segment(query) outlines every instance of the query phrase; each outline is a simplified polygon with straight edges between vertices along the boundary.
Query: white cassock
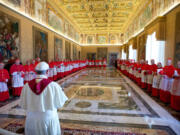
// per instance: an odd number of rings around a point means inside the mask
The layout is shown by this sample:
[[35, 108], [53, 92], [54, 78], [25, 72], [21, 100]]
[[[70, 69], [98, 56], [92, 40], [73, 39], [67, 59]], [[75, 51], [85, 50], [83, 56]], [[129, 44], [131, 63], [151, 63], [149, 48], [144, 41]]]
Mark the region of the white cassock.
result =
[[[25, 134], [28, 135], [60, 135], [61, 133], [59, 120], [58, 116], [57, 109], [62, 107], [67, 100], [68, 99], [62, 90], [62, 88], [55, 82], [50, 82], [44, 89], [41, 94], [38, 95], [34, 93], [31, 89], [28, 82], [27, 82], [22, 91], [20, 99], [20, 106], [27, 111], [25, 127]], [[41, 79], [36, 79], [38, 82], [47, 77], [43, 75], [36, 75], [38, 76], [36, 77]]]

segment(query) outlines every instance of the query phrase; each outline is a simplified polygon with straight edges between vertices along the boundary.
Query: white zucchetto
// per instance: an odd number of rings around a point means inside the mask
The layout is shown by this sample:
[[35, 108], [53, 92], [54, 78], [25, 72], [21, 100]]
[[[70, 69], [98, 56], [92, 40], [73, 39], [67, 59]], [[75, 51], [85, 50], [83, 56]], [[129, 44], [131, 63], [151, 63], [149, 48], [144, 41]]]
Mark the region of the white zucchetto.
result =
[[45, 62], [40, 62], [40, 64], [39, 62], [35, 68], [35, 70], [41, 71], [45, 71], [49, 69], [49, 65]]

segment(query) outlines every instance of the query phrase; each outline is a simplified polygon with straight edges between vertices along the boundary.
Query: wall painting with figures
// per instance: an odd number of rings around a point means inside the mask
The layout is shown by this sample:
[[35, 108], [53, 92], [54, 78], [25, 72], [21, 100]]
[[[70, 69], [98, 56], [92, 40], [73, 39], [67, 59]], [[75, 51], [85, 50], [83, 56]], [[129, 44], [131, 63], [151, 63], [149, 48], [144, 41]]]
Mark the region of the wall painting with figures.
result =
[[33, 40], [34, 52], [33, 50], [34, 54], [34, 58], [35, 58], [39, 57], [41, 60], [46, 61], [48, 60], [48, 34], [45, 32], [35, 27], [33, 27]]
[[18, 19], [15, 18], [10, 16], [5, 13], [0, 11], [0, 61], [2, 61], [6, 62], [12, 57], [16, 58], [19, 57], [20, 53], [20, 41], [19, 34], [20, 36], [19, 27], [19, 23]]
[[71, 58], [71, 43], [67, 41], [65, 41], [65, 58], [68, 60], [72, 59]]
[[54, 41], [54, 51], [55, 59], [58, 60], [63, 60], [63, 43], [62, 39], [56, 38], [55, 36]]
[[180, 61], [180, 22], [179, 24], [180, 20], [180, 13], [179, 11], [176, 15], [176, 19], [175, 32], [175, 45], [174, 60], [174, 66], [175, 64], [177, 68], [177, 62]]

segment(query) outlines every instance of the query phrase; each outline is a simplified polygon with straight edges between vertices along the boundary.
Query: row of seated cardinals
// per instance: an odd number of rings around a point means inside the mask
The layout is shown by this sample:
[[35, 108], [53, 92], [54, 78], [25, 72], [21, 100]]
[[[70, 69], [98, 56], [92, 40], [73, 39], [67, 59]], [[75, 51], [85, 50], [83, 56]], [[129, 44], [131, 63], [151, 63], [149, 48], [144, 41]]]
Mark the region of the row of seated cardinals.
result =
[[117, 60], [117, 67], [121, 72], [139, 85], [143, 90], [147, 90], [151, 96], [158, 97], [163, 102], [168, 104], [175, 110], [180, 111], [180, 61], [178, 61], [177, 66], [179, 67], [175, 68], [172, 64], [172, 61], [169, 57], [166, 64], [163, 68], [161, 63], [157, 63], [156, 65], [154, 60], [151, 60], [151, 64], [148, 64], [148, 61], [141, 60], [138, 62], [134, 62], [134, 60]]
[[[1, 102], [6, 100], [9, 99], [9, 89], [12, 89], [12, 95], [15, 96], [20, 96], [24, 84], [36, 78], [35, 68], [36, 66], [40, 61], [39, 57], [38, 59], [32, 61], [32, 63], [29, 62], [31, 61], [27, 61], [27, 64], [25, 65], [20, 64], [20, 60], [18, 59], [15, 60], [15, 62], [10, 68], [9, 73], [8, 70], [4, 69], [4, 63], [0, 63], [0, 100]], [[77, 60], [75, 61], [50, 61], [48, 62], [49, 66], [49, 69], [47, 73], [49, 79], [53, 80], [54, 81], [62, 78], [68, 75], [85, 68], [88, 67], [106, 67], [106, 60]]]

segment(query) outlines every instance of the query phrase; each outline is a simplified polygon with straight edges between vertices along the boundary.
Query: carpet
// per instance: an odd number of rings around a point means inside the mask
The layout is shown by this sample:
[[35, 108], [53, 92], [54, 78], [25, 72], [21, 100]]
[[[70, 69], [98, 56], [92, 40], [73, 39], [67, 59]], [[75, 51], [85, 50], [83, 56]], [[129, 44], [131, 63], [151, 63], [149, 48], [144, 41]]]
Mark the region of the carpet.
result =
[[[147, 135], [145, 134], [136, 133], [122, 132], [112, 132], [102, 131], [86, 130], [76, 129], [62, 128], [61, 131], [62, 135]], [[23, 134], [24, 132], [24, 124], [20, 123], [12, 122], [14, 123], [10, 123], [5, 127], [4, 128], [4, 129], [12, 132], [15, 133]]]

